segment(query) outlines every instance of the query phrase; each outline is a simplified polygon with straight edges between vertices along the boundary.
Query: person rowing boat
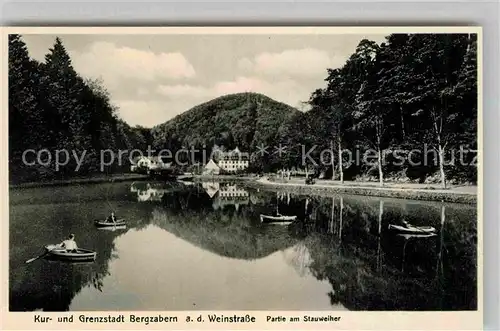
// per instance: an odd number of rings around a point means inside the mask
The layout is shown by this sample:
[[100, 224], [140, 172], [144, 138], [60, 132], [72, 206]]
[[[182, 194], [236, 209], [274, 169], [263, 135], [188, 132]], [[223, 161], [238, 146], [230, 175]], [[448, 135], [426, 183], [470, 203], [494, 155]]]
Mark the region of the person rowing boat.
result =
[[409, 223], [409, 222], [404, 219], [402, 221], [404, 227], [409, 228], [413, 226]]
[[75, 238], [74, 234], [70, 234], [68, 238], [58, 245], [60, 246], [58, 247], [65, 248], [67, 252], [76, 252], [78, 249], [78, 247], [74, 239]]
[[[54, 252], [58, 255], [72, 253], [78, 253], [78, 247], [74, 239], [75, 238], [74, 234], [69, 234], [68, 239], [64, 240], [59, 244], [53, 245], [49, 245], [45, 246], [46, 251], [42, 254], [36, 257], [30, 259], [25, 262], [26, 263], [30, 263], [48, 255], [49, 255]], [[94, 256], [95, 258], [95, 254], [94, 252]]]
[[116, 224], [117, 222], [116, 216], [115, 216], [114, 212], [111, 212], [111, 214], [106, 220], [107, 223], [112, 223]]

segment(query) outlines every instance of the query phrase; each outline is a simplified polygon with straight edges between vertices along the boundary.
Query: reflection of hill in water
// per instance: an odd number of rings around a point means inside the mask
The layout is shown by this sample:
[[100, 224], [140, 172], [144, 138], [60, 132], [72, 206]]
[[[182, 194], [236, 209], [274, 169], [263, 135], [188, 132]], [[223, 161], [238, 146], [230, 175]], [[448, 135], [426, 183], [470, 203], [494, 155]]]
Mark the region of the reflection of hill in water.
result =
[[257, 227], [247, 216], [235, 213], [231, 215], [219, 212], [193, 213], [185, 213], [180, 215], [159, 209], [153, 212], [152, 223], [165, 230], [201, 248], [225, 257], [251, 260], [265, 257], [275, 252], [292, 246], [296, 241], [289, 236], [287, 227]]
[[[165, 194], [162, 199], [163, 208], [158, 208], [153, 212], [152, 223], [169, 232], [197, 246], [222, 256], [241, 259], [256, 259], [264, 257], [293, 245], [297, 240], [290, 238], [287, 227], [271, 227], [261, 226], [259, 222], [259, 215], [261, 211], [266, 209], [265, 200], [257, 198], [252, 201], [263, 203], [260, 205], [251, 203], [250, 192], [231, 183], [204, 183], [197, 187], [190, 187], [182, 192], [170, 193]], [[212, 188], [218, 190], [211, 196], [210, 192]]]

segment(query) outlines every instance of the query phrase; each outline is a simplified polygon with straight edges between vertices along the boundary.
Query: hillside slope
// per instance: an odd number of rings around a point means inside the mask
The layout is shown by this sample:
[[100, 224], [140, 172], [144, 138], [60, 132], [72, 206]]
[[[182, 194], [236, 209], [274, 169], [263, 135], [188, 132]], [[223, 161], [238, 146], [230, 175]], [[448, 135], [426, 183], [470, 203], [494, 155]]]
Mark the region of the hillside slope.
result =
[[273, 146], [279, 139], [280, 128], [286, 125], [299, 113], [297, 109], [258, 93], [239, 93], [220, 97], [194, 107], [169, 121], [153, 128], [152, 132], [155, 148], [168, 148], [172, 150], [177, 150], [183, 147], [189, 148], [193, 146], [199, 148], [205, 146], [209, 149], [215, 144], [231, 148], [238, 146], [242, 151], [252, 152], [261, 144]]

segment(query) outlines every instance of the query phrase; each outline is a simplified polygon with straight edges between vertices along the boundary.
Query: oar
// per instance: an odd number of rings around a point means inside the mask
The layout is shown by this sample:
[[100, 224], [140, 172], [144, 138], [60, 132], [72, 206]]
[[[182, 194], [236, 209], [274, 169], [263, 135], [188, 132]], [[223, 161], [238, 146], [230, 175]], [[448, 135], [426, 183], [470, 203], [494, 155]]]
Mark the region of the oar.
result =
[[25, 262], [27, 264], [28, 264], [45, 256], [51, 252], [52, 250], [53, 249], [49, 250], [48, 250], [42, 254], [36, 257], [30, 259]]

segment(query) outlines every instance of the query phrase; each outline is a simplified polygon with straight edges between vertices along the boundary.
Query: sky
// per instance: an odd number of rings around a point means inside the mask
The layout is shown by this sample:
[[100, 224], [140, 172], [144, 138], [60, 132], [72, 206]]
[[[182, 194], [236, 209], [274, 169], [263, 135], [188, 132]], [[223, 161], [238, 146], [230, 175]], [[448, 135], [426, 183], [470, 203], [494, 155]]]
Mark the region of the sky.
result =
[[129, 124], [150, 127], [163, 123], [199, 104], [226, 94], [242, 92], [257, 92], [300, 109], [302, 101], [307, 101], [313, 91], [326, 85], [327, 68], [341, 67], [353, 52], [360, 41], [365, 38], [380, 43], [384, 41], [385, 35], [328, 34], [286, 35], [273, 34], [245, 35], [228, 34], [222, 35], [182, 35], [178, 34], [122, 35], [61, 34], [57, 35], [22, 35], [31, 57], [42, 62], [58, 35], [71, 57], [74, 68], [81, 75], [88, 78], [100, 78], [110, 94], [112, 103], [118, 107], [118, 115]]

